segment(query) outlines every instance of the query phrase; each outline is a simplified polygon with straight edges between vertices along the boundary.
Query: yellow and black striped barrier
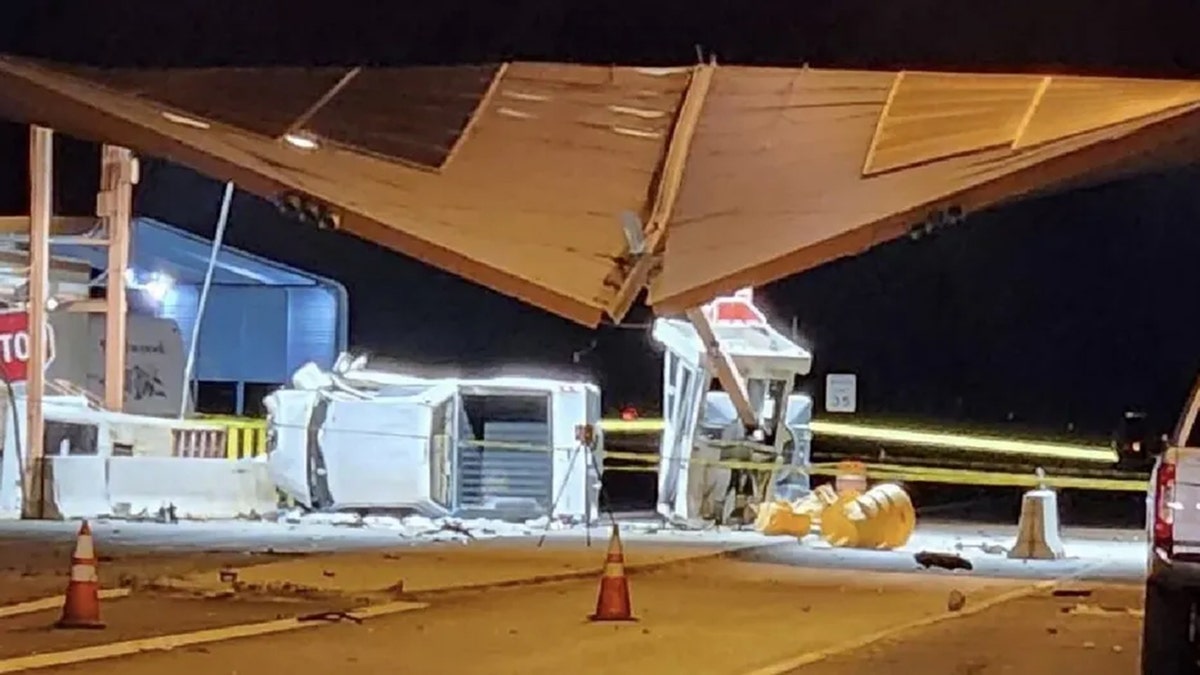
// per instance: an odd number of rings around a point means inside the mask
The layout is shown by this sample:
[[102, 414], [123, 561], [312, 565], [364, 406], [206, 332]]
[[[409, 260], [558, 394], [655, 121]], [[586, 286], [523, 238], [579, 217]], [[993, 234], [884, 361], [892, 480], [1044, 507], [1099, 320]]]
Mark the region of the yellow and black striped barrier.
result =
[[226, 445], [225, 454], [227, 458], [232, 460], [252, 458], [266, 453], [266, 420], [253, 418], [230, 416], [204, 415], [201, 419], [222, 425], [226, 430]]

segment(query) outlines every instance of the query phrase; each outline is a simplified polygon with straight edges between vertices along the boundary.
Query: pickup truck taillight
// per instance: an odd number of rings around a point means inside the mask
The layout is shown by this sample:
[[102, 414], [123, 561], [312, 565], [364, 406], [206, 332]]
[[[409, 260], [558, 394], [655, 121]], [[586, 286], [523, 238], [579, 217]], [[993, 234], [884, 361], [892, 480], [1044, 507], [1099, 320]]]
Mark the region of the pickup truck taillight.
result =
[[1153, 545], [1168, 555], [1171, 555], [1173, 546], [1173, 516], [1172, 503], [1174, 499], [1176, 480], [1176, 463], [1165, 458], [1157, 470], [1155, 495], [1153, 529]]

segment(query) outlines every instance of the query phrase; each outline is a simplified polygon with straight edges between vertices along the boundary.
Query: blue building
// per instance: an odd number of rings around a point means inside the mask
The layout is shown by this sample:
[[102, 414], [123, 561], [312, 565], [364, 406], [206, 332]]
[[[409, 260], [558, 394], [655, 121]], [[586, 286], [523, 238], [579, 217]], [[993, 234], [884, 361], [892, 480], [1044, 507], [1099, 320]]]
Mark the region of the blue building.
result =
[[[287, 381], [298, 367], [311, 360], [326, 369], [347, 346], [348, 298], [345, 287], [335, 281], [225, 246], [218, 255], [199, 337], [193, 379], [197, 382], [196, 405], [201, 412], [255, 413], [264, 394]], [[132, 223], [128, 285], [142, 292], [130, 295], [130, 311], [174, 319], [178, 325], [187, 351], [191, 338], [211, 249], [211, 241], [153, 219], [138, 218]], [[54, 245], [53, 254], [86, 260], [101, 273], [107, 268], [106, 250], [78, 245]]]

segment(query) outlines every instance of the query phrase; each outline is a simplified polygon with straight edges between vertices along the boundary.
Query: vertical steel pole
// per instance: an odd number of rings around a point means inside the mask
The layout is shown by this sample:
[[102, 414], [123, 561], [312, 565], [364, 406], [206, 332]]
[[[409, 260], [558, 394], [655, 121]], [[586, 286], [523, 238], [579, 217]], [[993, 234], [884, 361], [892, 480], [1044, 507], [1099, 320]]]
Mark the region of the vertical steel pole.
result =
[[43, 490], [44, 423], [43, 402], [45, 383], [44, 370], [47, 352], [46, 310], [48, 297], [49, 243], [52, 208], [53, 174], [53, 133], [51, 129], [36, 126], [31, 128], [29, 161], [30, 171], [30, 215], [28, 289], [28, 319], [29, 351], [27, 365], [26, 400], [27, 409], [26, 440], [27, 455], [24, 462], [22, 511], [25, 518], [38, 518], [42, 516]]
[[104, 219], [107, 231], [108, 247], [108, 271], [106, 299], [105, 356], [105, 407], [113, 411], [123, 410], [125, 388], [126, 326], [127, 310], [126, 275], [129, 265], [129, 243], [132, 212], [132, 189], [137, 180], [136, 163], [129, 149], [105, 145], [102, 151], [101, 183], [96, 214]]
[[[183, 419], [187, 410], [200, 332], [217, 259], [224, 238], [234, 191], [234, 183], [230, 181], [226, 183], [215, 232], [193, 326], [185, 366], [179, 418]], [[243, 392], [239, 382], [239, 395]], [[240, 408], [237, 414], [242, 414]]]

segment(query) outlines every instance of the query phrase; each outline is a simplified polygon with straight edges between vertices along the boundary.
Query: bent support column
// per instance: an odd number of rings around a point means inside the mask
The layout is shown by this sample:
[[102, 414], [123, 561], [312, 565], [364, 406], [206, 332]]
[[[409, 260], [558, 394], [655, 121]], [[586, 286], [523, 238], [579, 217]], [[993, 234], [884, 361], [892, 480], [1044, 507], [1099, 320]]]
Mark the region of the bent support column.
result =
[[1023, 497], [1020, 515], [1018, 536], [1016, 542], [1009, 552], [1009, 558], [1051, 560], [1064, 558], [1065, 554], [1060, 535], [1057, 496], [1054, 491], [1046, 489], [1037, 489], [1026, 492]]

